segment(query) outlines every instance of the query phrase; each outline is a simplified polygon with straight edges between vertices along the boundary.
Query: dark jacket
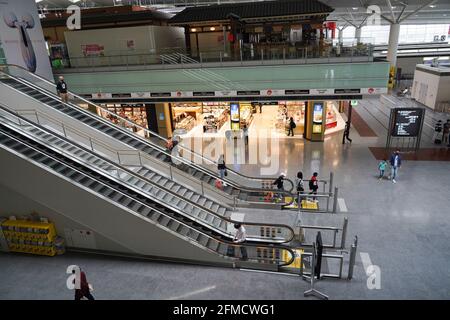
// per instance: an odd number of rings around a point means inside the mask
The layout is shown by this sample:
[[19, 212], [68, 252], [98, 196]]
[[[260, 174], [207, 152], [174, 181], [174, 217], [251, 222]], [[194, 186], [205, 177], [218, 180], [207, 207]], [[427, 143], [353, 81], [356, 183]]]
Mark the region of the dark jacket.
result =
[[283, 189], [284, 183], [284, 178], [281, 176], [277, 178], [273, 183], [273, 185], [276, 185], [278, 189]]
[[291, 119], [289, 125], [290, 129], [294, 129], [296, 126], [295, 122], [292, 120]]
[[57, 92], [60, 93], [67, 93], [67, 84], [63, 81], [58, 81], [57, 86]]
[[[392, 154], [390, 160], [390, 165], [393, 167], [395, 163], [395, 158], [396, 154]], [[398, 167], [402, 166], [401, 165], [401, 160], [402, 162], [400, 154], [398, 154]]]

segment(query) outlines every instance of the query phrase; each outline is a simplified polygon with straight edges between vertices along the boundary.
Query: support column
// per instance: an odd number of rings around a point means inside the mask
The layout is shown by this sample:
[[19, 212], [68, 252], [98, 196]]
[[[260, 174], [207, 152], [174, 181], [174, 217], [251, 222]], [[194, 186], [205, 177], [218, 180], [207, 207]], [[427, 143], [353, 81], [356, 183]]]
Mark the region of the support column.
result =
[[398, 23], [394, 23], [396, 24], [391, 24], [390, 29], [389, 36], [389, 40], [387, 57], [387, 61], [390, 62], [391, 66], [396, 66], [397, 60], [397, 55], [399, 39], [400, 29], [400, 24]]
[[357, 41], [357, 43], [360, 43], [361, 41], [361, 35], [362, 27], [356, 27], [355, 30], [355, 37]]
[[343, 30], [345, 29], [338, 29], [338, 40], [339, 44], [342, 44], [343, 42]]

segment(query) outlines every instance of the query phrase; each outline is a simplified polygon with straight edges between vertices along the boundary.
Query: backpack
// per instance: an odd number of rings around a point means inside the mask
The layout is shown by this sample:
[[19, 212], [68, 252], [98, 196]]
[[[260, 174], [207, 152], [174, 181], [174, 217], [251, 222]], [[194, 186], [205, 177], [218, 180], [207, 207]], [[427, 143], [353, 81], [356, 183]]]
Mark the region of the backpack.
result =
[[298, 184], [297, 185], [297, 191], [303, 192], [304, 191], [303, 184], [303, 180], [299, 180]]
[[311, 190], [314, 189], [314, 182], [315, 181], [311, 180], [309, 182], [309, 187]]
[[292, 122], [292, 128], [295, 129], [296, 127], [296, 126], [295, 122]]

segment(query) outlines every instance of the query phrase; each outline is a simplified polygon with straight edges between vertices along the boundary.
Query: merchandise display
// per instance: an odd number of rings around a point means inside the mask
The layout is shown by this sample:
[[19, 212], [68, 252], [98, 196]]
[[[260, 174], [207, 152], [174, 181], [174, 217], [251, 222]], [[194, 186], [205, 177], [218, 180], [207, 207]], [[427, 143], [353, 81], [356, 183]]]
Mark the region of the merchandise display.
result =
[[[275, 124], [275, 128], [280, 132], [284, 132], [288, 124], [290, 117], [292, 117], [297, 126], [294, 131], [295, 134], [303, 134], [304, 130], [305, 108], [305, 102], [301, 101], [280, 101], [278, 104], [278, 112]], [[326, 101], [326, 129], [336, 128], [338, 124], [337, 115], [337, 101]], [[314, 122], [319, 123], [323, 121], [321, 112], [314, 114]]]
[[[148, 128], [148, 123], [146, 109], [143, 104], [105, 104], [101, 107], [106, 107], [110, 111], [120, 116], [121, 117], [129, 120], [144, 128]], [[119, 124], [119, 120], [104, 110], [98, 107], [97, 113], [104, 118], [108, 119], [115, 124]], [[122, 125], [132, 131], [140, 134], [146, 137], [146, 132], [143, 130], [131, 125], [127, 122], [123, 121]]]
[[202, 133], [211, 133], [218, 132], [222, 127], [227, 120], [228, 122], [229, 107], [229, 103], [215, 102], [205, 102], [203, 103], [181, 103], [172, 105], [172, 109], [174, 128], [177, 130], [184, 130], [185, 132], [189, 132], [197, 126], [202, 126]]
[[37, 222], [24, 220], [7, 220], [1, 223], [2, 232], [7, 242], [9, 251], [35, 254], [40, 255], [54, 256], [58, 253], [60, 254], [64, 252], [63, 244], [60, 240], [56, 246], [55, 241], [57, 236], [55, 225], [52, 223]]
[[240, 119], [241, 129], [245, 124], [248, 128], [249, 127], [253, 119], [253, 108], [251, 104], [245, 103], [241, 103], [240, 106]]

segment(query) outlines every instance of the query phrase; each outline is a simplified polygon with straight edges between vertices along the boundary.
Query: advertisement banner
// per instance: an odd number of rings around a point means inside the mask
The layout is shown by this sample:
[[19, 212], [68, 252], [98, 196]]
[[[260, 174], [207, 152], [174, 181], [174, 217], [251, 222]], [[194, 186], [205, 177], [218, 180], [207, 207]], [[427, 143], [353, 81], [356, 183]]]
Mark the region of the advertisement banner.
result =
[[0, 38], [7, 63], [21, 66], [29, 71], [45, 78], [51, 81], [54, 81], [47, 50], [35, 0], [0, 0]]

